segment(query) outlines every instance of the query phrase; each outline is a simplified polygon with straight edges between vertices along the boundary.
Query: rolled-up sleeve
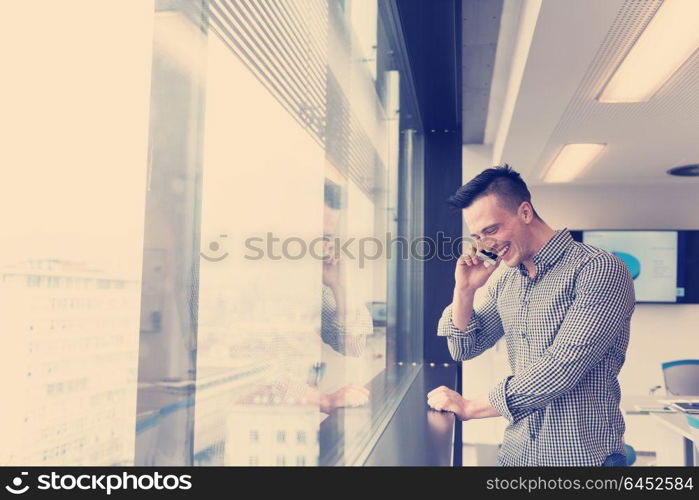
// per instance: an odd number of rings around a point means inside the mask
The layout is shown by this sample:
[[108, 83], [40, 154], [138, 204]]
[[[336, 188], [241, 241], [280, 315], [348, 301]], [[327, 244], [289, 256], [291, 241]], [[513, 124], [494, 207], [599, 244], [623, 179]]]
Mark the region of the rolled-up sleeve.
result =
[[448, 345], [452, 358], [457, 361], [461, 361], [471, 359], [479, 355], [492, 346], [504, 335], [502, 324], [497, 309], [496, 286], [491, 286], [488, 290], [485, 302], [474, 310], [471, 318], [464, 331], [460, 330], [452, 322], [452, 303], [446, 307], [438, 323], [437, 335], [447, 337]]
[[349, 303], [347, 311], [344, 318], [337, 318], [337, 308], [334, 296], [329, 287], [324, 287], [323, 294], [321, 325], [321, 337], [324, 343], [328, 344], [332, 349], [343, 355], [354, 357], [359, 357], [364, 353], [367, 343], [367, 337], [373, 333], [373, 320], [366, 306], [362, 304]]
[[491, 405], [504, 417], [509, 421], [513, 422], [519, 419], [525, 414], [530, 412], [532, 410], [526, 410], [522, 411], [522, 414], [513, 415], [507, 403], [507, 385], [512, 376], [508, 376], [494, 387], [488, 394], [488, 399]]
[[514, 422], [532, 412], [549, 404], [555, 399], [573, 389], [579, 382], [617, 342], [623, 343], [628, 342], [628, 325], [635, 306], [635, 297], [632, 278], [626, 265], [617, 257], [605, 252], [591, 259], [580, 271], [575, 283], [575, 298], [551, 345], [541, 357], [522, 371], [504, 379], [489, 392], [489, 401], [509, 422]]

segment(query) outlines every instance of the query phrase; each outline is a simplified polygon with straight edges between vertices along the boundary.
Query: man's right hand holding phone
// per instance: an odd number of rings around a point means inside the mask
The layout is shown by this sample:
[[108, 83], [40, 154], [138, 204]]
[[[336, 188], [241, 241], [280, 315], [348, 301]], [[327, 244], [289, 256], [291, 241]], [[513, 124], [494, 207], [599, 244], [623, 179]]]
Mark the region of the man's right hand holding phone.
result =
[[469, 249], [458, 259], [455, 271], [455, 279], [454, 298], [452, 304], [452, 323], [460, 330], [465, 330], [472, 315], [473, 311], [473, 302], [476, 290], [484, 285], [500, 263], [500, 259], [496, 260], [494, 265], [486, 266], [484, 262], [476, 255], [479, 250], [476, 246], [471, 245]]

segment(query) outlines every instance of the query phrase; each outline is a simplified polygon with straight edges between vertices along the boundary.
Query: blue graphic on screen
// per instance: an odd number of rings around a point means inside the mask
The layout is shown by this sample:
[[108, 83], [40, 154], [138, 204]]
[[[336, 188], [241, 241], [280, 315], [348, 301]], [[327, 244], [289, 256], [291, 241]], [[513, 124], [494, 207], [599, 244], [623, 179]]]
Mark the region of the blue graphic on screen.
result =
[[640, 262], [637, 258], [630, 254], [624, 252], [614, 251], [610, 253], [612, 253], [618, 257], [627, 265], [634, 280], [638, 277], [641, 271], [641, 266]]
[[677, 282], [678, 236], [676, 231], [583, 231], [583, 242], [605, 250], [615, 255], [626, 264], [634, 280], [634, 289], [637, 302], [676, 302], [678, 293]]

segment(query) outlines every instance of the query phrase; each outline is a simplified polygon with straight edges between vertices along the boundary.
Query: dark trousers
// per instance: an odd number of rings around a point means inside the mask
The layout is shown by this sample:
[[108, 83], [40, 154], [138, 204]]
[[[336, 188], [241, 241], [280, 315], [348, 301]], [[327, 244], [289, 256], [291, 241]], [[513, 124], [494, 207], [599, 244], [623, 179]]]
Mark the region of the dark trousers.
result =
[[[605, 460], [602, 466], [606, 467], [613, 466], [627, 466], [627, 458], [624, 454], [615, 453], [608, 456]], [[497, 466], [503, 466], [498, 460]]]
[[603, 467], [612, 466], [626, 466], [627, 464], [625, 455], [619, 453], [615, 453], [608, 456], [602, 465]]

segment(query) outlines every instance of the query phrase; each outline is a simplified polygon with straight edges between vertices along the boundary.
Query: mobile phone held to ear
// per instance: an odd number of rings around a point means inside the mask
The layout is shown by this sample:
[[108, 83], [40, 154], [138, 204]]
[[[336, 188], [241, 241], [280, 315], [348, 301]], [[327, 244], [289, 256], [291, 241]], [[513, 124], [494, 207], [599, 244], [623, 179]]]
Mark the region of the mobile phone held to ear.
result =
[[492, 253], [485, 250], [478, 250], [476, 253], [476, 257], [480, 259], [484, 263], [485, 267], [489, 267], [496, 264], [497, 254]]
[[476, 257], [483, 261], [485, 267], [495, 266], [497, 264], [497, 260], [500, 255], [486, 250], [478, 250], [476, 253]]

